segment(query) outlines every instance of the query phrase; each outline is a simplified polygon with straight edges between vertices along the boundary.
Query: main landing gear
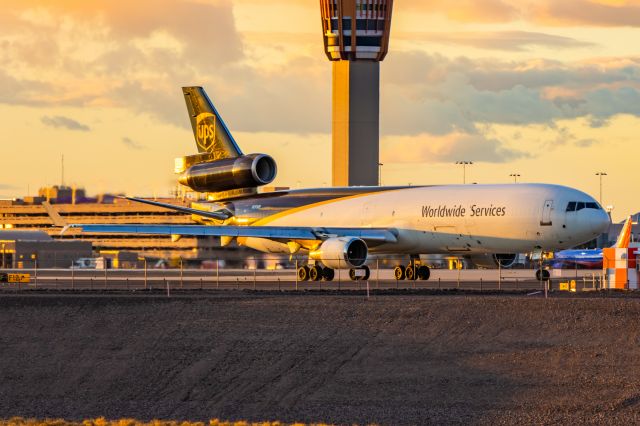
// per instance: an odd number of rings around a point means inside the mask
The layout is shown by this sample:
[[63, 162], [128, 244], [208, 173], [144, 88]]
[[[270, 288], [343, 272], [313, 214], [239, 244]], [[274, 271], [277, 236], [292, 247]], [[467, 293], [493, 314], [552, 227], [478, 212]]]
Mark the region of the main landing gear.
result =
[[421, 280], [425, 281], [430, 279], [430, 268], [425, 265], [421, 265], [418, 260], [412, 260], [408, 266], [399, 265], [394, 268], [394, 275], [396, 280], [408, 280], [412, 281], [417, 280]]
[[[305, 265], [298, 268], [297, 273], [298, 281], [312, 281], [316, 282], [321, 280], [328, 281], [333, 281], [335, 278], [335, 270], [331, 268], [325, 267], [318, 264], [314, 265]], [[354, 281], [360, 280], [365, 281], [370, 278], [370, 269], [366, 266], [361, 266], [363, 267], [350, 269], [349, 274], [350, 279]]]
[[298, 280], [301, 281], [319, 281], [323, 280], [328, 281], [333, 281], [335, 274], [335, 270], [330, 268], [324, 267], [318, 264], [309, 266], [305, 265], [298, 268], [297, 272]]

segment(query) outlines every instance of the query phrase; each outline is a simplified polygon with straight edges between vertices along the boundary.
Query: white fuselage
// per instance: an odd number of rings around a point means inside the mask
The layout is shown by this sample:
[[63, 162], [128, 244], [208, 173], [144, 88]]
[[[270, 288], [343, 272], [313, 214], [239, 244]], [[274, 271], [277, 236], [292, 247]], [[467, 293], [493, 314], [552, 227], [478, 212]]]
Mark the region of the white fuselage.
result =
[[[506, 185], [463, 185], [404, 188], [359, 195], [295, 208], [257, 221], [255, 225], [319, 227], [362, 227], [395, 229], [398, 233], [398, 242], [370, 247], [370, 253], [389, 254], [421, 254], [444, 253], [468, 254], [481, 253], [523, 253], [538, 248], [549, 251], [569, 248], [591, 240], [607, 230], [610, 223], [608, 214], [600, 207], [567, 212], [568, 202], [596, 203], [592, 197], [580, 191], [563, 186], [540, 184]], [[286, 244], [260, 238], [245, 238], [242, 243], [257, 250], [274, 253], [290, 253]]]

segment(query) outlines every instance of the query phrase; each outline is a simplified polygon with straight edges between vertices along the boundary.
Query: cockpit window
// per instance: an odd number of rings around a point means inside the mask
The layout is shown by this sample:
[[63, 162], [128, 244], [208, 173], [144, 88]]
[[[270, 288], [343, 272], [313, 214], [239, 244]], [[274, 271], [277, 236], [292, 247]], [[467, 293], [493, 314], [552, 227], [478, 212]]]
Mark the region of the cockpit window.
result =
[[598, 205], [600, 204], [593, 202], [577, 202], [573, 201], [575, 202], [570, 202], [568, 203], [566, 211], [569, 212], [573, 212], [580, 211], [584, 209], [588, 209], [599, 210], [603, 209]]

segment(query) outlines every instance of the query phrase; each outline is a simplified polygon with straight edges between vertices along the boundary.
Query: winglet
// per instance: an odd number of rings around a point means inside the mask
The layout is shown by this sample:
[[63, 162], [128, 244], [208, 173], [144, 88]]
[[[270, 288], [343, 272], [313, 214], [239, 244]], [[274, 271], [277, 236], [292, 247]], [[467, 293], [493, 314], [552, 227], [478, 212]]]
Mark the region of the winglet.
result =
[[72, 228], [81, 229], [83, 225], [79, 224], [66, 224], [61, 230], [59, 234], [61, 236], [65, 234], [68, 230]]
[[631, 236], [632, 227], [633, 223], [632, 220], [632, 216], [629, 216], [625, 222], [618, 238], [614, 247], [617, 248], [629, 248]]

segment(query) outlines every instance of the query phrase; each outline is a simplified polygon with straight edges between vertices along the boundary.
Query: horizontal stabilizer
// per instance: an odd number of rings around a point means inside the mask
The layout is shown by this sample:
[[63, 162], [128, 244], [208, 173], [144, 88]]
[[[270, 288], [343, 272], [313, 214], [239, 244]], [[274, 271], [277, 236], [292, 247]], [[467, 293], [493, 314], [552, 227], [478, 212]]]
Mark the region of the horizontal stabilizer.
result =
[[164, 203], [143, 199], [131, 197], [118, 197], [132, 201], [155, 206], [164, 208], [180, 212], [218, 220], [226, 220], [233, 216], [231, 212], [225, 209], [214, 211], [208, 211], [196, 209]]

